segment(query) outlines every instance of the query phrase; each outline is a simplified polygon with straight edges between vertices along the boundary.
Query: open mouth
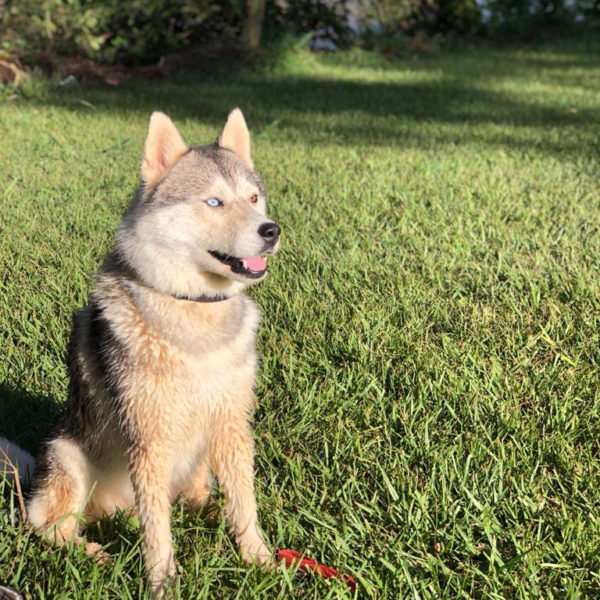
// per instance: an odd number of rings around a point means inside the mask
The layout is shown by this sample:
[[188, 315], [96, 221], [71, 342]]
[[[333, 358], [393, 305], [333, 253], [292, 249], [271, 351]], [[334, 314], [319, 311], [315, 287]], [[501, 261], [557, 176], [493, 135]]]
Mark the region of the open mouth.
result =
[[248, 257], [235, 257], [215, 251], [209, 249], [209, 254], [224, 264], [228, 265], [233, 273], [240, 274], [250, 278], [259, 278], [263, 276], [267, 270], [267, 264], [265, 258], [259, 255]]

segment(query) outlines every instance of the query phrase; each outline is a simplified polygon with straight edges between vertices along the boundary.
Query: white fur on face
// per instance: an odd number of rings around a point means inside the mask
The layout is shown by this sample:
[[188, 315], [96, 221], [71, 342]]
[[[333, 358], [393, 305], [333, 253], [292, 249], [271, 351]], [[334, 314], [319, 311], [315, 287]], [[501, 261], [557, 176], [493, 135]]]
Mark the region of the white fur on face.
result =
[[244, 286], [257, 281], [232, 272], [229, 266], [223, 264], [207, 252], [211, 250], [237, 257], [255, 256], [264, 250], [264, 242], [258, 233], [259, 226], [268, 221], [258, 210], [231, 201], [222, 207], [211, 208], [202, 199], [166, 205], [137, 216], [132, 213], [125, 218], [117, 234], [117, 242], [120, 249], [129, 262], [147, 284], [166, 293], [193, 296], [205, 294], [237, 294]]
[[[260, 226], [271, 221], [266, 217], [266, 202], [260, 181], [236, 155], [230, 152], [207, 147], [206, 149], [194, 149], [176, 161], [155, 189], [151, 187], [144, 191], [125, 218], [117, 234], [117, 244], [122, 254], [141, 277], [146, 284], [166, 293], [191, 296], [224, 294], [231, 295], [238, 293], [247, 285], [262, 280], [250, 278], [232, 271], [230, 266], [222, 263], [208, 252], [213, 251], [241, 259], [255, 256], [267, 250], [265, 240], [258, 233]], [[217, 198], [220, 204], [213, 208], [205, 202], [211, 198]]]
[[[271, 221], [265, 216], [266, 210], [266, 202], [260, 191], [253, 182], [241, 177], [233, 184], [221, 178], [216, 179], [212, 184], [194, 196], [194, 206], [199, 229], [203, 230], [203, 236], [206, 241], [203, 247], [208, 250], [214, 250], [237, 257], [245, 257], [257, 255], [264, 251], [264, 241], [258, 233], [260, 225]], [[220, 207], [213, 208], [206, 205], [205, 200], [210, 197], [216, 197], [225, 204]], [[250, 199], [255, 194], [259, 200], [253, 204]]]

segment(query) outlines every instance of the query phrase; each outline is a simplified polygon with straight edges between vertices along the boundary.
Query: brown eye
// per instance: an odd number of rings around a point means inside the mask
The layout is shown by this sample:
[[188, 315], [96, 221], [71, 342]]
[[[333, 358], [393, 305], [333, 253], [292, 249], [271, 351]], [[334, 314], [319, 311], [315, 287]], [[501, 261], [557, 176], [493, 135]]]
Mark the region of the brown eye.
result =
[[258, 201], [258, 197], [257, 194], [253, 194], [250, 199], [251, 203], [256, 203]]

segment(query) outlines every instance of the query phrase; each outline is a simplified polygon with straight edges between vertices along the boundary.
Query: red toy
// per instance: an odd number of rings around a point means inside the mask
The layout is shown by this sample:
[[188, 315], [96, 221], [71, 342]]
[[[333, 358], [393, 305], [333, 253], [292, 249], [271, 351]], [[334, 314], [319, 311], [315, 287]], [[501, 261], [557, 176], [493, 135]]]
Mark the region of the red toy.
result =
[[285, 562], [285, 566], [288, 567], [299, 565], [299, 571], [303, 573], [307, 573], [311, 571], [318, 574], [324, 578], [337, 578], [343, 580], [353, 592], [356, 590], [356, 583], [354, 578], [349, 575], [340, 573], [336, 570], [319, 563], [311, 559], [305, 557], [295, 550], [284, 549], [282, 550], [277, 550], [277, 563]]

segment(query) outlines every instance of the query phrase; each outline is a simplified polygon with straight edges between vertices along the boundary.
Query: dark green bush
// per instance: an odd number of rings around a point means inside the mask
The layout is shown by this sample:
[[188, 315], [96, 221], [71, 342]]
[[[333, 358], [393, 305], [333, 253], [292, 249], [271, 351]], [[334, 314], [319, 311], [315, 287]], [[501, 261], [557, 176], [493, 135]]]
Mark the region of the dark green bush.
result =
[[326, 3], [318, 0], [286, 0], [268, 2], [266, 10], [264, 40], [275, 41], [285, 36], [292, 35], [302, 36], [304, 34], [321, 30], [326, 30], [339, 46], [345, 46], [357, 40], [348, 25], [349, 10], [347, 2], [343, 0], [330, 0]]
[[505, 34], [510, 32], [517, 33], [529, 30], [539, 30], [549, 25], [560, 26], [569, 26], [586, 19], [591, 20], [600, 15], [600, 0], [405, 0], [374, 0], [370, 6], [371, 17], [375, 19], [381, 24], [384, 36], [425, 34], [429, 35], [462, 36]]
[[[230, 47], [238, 36], [248, 0], [0, 0], [0, 43], [6, 52], [28, 59], [42, 53], [86, 57], [101, 62], [131, 65], [155, 63], [163, 56], [181, 49], [192, 42], [205, 43], [226, 37]], [[593, 22], [600, 14], [600, 0], [369, 0], [355, 1], [353, 7], [343, 0], [268, 0], [262, 40], [273, 41], [298, 37], [321, 29], [339, 48], [357, 43], [391, 53], [426, 46], [450, 38], [536, 31], [548, 25], [560, 28], [582, 20]], [[358, 8], [363, 17], [361, 34], [349, 27], [349, 15]]]
[[7, 0], [2, 18], [3, 45], [18, 54], [30, 54], [38, 52], [51, 52], [59, 54], [85, 56], [101, 62], [151, 63], [168, 53], [181, 49], [205, 24], [229, 4], [209, 0]]
[[568, 26], [585, 19], [592, 20], [594, 16], [598, 17], [600, 13], [600, 0], [487, 0], [486, 5], [489, 16], [486, 23], [486, 31], [504, 33], [530, 31], [538, 30], [546, 26]]
[[480, 8], [475, 0], [377, 0], [371, 4], [371, 16], [380, 22], [386, 33], [401, 32], [408, 35], [423, 32], [431, 35], [438, 33], [456, 33], [460, 34], [469, 33], [477, 29], [481, 22], [481, 12]]

